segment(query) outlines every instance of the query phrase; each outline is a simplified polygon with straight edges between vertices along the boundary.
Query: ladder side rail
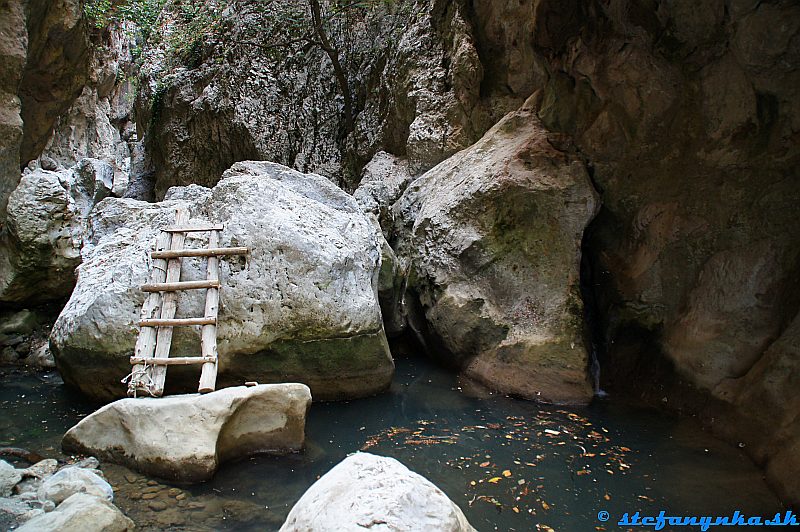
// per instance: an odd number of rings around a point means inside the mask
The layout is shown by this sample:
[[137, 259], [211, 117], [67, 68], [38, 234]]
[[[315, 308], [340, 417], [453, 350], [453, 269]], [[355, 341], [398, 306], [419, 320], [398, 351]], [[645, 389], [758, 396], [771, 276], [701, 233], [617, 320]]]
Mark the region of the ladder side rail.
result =
[[[145, 359], [153, 357], [156, 344], [157, 331], [153, 328], [141, 328], [134, 349], [134, 357]], [[149, 393], [146, 387], [147, 381], [152, 378], [149, 371], [144, 364], [135, 364], [132, 369], [128, 390], [128, 396], [135, 396], [139, 393]], [[140, 316], [140, 320], [152, 319], [160, 316], [162, 297], [159, 292], [148, 293], [143, 304]], [[149, 281], [151, 284], [164, 282], [167, 274], [167, 261], [163, 259], [152, 259]], [[169, 248], [171, 244], [172, 234], [163, 231], [158, 237], [156, 243], [156, 251], [162, 251]]]
[[[213, 362], [203, 363], [198, 390], [201, 393], [207, 393], [215, 390], [217, 372], [218, 368], [217, 333], [216, 323], [204, 325], [201, 332], [201, 356], [213, 358]], [[219, 297], [219, 288], [208, 288], [206, 294], [205, 317], [218, 317]], [[219, 258], [215, 256], [210, 256], [207, 260], [207, 280], [219, 282]], [[218, 245], [219, 231], [210, 231], [208, 249], [213, 249]]]
[[[158, 327], [154, 358], [168, 358], [173, 334], [173, 327]], [[174, 292], [164, 292], [160, 319], [173, 319], [177, 309], [178, 294]], [[160, 397], [163, 393], [167, 369], [167, 365], [158, 365], [152, 370], [153, 396]], [[166, 283], [174, 283], [180, 281], [181, 269], [181, 258], [176, 258], [168, 261], [167, 268]], [[186, 237], [186, 233], [176, 232], [172, 234], [170, 250], [178, 250], [183, 248]], [[175, 225], [184, 225], [188, 222], [189, 214], [188, 209], [178, 208], [176, 214]]]

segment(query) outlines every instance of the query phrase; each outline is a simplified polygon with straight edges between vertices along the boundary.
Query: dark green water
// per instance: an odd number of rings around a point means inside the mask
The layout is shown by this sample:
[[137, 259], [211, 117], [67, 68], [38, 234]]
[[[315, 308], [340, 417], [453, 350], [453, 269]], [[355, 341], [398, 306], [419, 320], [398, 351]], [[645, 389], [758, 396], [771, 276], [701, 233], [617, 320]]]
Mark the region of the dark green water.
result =
[[[561, 409], [498, 396], [477, 398], [461, 389], [455, 375], [421, 359], [399, 359], [394, 386], [388, 394], [358, 401], [312, 405], [307, 424], [307, 452], [285, 457], [256, 457], [222, 467], [213, 481], [187, 490], [195, 497], [217, 497], [248, 502], [247, 517], [231, 514], [210, 528], [261, 530], [276, 529], [296, 500], [320, 476], [350, 453], [361, 449], [396, 458], [440, 487], [460, 506], [477, 530], [538, 530], [581, 531], [603, 526], [596, 517], [599, 510], [609, 511], [612, 519], [601, 530], [622, 530], [614, 524], [623, 511], [654, 515], [663, 509], [669, 514], [727, 515], [738, 509], [749, 514], [771, 516], [783, 508], [764, 482], [761, 473], [740, 450], [708, 435], [692, 420], [672, 418], [661, 413], [603, 401], [584, 408]], [[57, 376], [0, 374], [0, 445], [13, 445], [53, 453], [63, 432], [92, 408], [55, 383]], [[192, 521], [199, 527], [204, 515], [200, 511]], [[176, 526], [174, 530], [192, 530], [191, 526]]]

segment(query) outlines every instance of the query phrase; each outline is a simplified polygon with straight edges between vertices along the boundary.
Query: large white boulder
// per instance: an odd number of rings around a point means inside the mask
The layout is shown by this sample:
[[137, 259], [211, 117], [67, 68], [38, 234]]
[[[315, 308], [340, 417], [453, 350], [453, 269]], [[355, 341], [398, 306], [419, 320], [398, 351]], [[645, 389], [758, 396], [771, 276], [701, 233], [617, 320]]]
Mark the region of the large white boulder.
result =
[[[91, 214], [76, 288], [53, 328], [51, 343], [63, 380], [95, 398], [108, 399], [124, 395], [125, 387], [118, 382], [128, 373], [144, 294], [139, 290], [149, 276], [149, 255], [162, 228], [174, 224], [176, 208], [189, 209], [192, 224], [222, 222], [220, 246], [247, 246], [251, 250], [248, 258], [236, 257], [220, 260], [221, 294], [218, 333], [220, 387], [248, 382], [302, 382], [310, 386], [316, 398], [331, 399], [370, 395], [387, 388], [394, 372], [376, 295], [381, 252], [377, 234], [352, 197], [321, 176], [297, 172], [277, 164], [265, 162], [236, 162], [212, 190], [195, 185], [170, 189], [165, 201], [153, 204], [130, 199], [109, 198], [98, 204]], [[175, 331], [172, 352], [187, 355], [199, 352], [200, 327], [183, 327]], [[178, 316], [204, 316], [204, 290], [194, 290], [179, 294]], [[182, 391], [196, 389], [199, 370], [195, 367], [169, 367], [167, 382]], [[182, 280], [206, 279], [205, 260], [183, 259]], [[206, 247], [205, 233], [196, 233], [187, 238], [187, 246]]]
[[85, 418], [67, 432], [62, 443], [65, 450], [93, 455], [111, 461], [123, 464], [147, 474], [185, 482], [194, 482], [210, 479], [221, 462], [263, 452], [283, 454], [300, 450], [304, 445], [306, 412], [312, 400], [309, 388], [301, 384], [273, 384], [228, 388], [204, 395], [194, 394], [157, 398], [128, 398], [111, 403]]
[[348, 457], [323, 476], [308, 489], [292, 509], [280, 530], [284, 532], [328, 532], [373, 530], [378, 531], [416, 531], [463, 532], [475, 530], [469, 523], [460, 508], [432, 483], [420, 475], [411, 471], [395, 459], [364, 453], [357, 453]]
[[126, 532], [135, 529], [134, 523], [128, 518], [116, 507], [106, 499], [83, 493], [77, 493], [72, 495], [59, 505], [54, 511], [42, 514], [28, 521], [24, 525], [17, 529], [18, 532]]

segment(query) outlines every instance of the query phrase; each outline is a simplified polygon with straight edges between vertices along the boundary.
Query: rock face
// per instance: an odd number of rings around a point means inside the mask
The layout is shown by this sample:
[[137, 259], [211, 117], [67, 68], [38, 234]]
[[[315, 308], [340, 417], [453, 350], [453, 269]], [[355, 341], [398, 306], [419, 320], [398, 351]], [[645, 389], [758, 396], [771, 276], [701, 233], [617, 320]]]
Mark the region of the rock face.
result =
[[22, 103], [21, 116], [25, 125], [20, 154], [20, 163], [24, 165], [37, 157], [41, 153], [49, 139], [58, 116], [66, 112], [82, 91], [87, 80], [90, 57], [89, 39], [81, 1], [69, 0], [54, 3], [47, 0], [29, 0], [27, 7], [27, 29], [29, 34], [26, 65], [20, 85], [19, 94]]
[[316, 532], [355, 531], [373, 528], [381, 530], [432, 530], [452, 532], [470, 532], [475, 530], [469, 523], [459, 507], [427, 479], [411, 471], [395, 459], [364, 453], [356, 453], [348, 457], [332, 469], [311, 486], [294, 506], [280, 530], [284, 532], [305, 531], [312, 530]]
[[474, 145], [443, 162], [413, 182], [394, 206], [395, 217], [402, 223], [396, 248], [398, 255], [409, 263], [409, 288], [417, 294], [437, 350], [441, 346], [465, 372], [499, 390], [545, 401], [586, 403], [593, 393], [587, 378], [588, 359], [583, 337], [583, 308], [578, 290], [581, 235], [598, 208], [598, 200], [583, 163], [573, 154], [554, 147], [564, 140], [547, 132], [536, 119], [534, 98], [518, 111], [508, 115]]
[[309, 388], [301, 384], [275, 384], [222, 389], [205, 395], [194, 394], [157, 398], [128, 398], [111, 403], [85, 418], [66, 433], [63, 442], [64, 450], [92, 454], [108, 460], [123, 464], [147, 474], [184, 482], [197, 482], [210, 479], [221, 462], [263, 452], [283, 454], [300, 450], [304, 444], [305, 416], [312, 400]]
[[39, 169], [24, 175], [19, 185], [9, 199], [7, 224], [8, 234], [4, 236], [5, 252], [0, 261], [0, 302], [38, 302], [67, 298], [75, 284], [74, 269], [80, 262], [80, 251], [89, 213], [95, 204], [110, 194], [113, 186], [113, 168], [105, 162], [93, 159], [85, 159], [73, 168], [56, 172]]
[[121, 64], [130, 60], [129, 48], [131, 29], [118, 26], [90, 35], [82, 1], [10, 0], [3, 3], [3, 16], [0, 22], [0, 147], [0, 229], [5, 220], [7, 198], [18, 184], [22, 167], [58, 170], [72, 166], [86, 156], [112, 163], [120, 188], [125, 184], [129, 155], [125, 139], [121, 138], [133, 100], [130, 83], [123, 80]]
[[[137, 323], [144, 295], [138, 288], [147, 281], [147, 255], [162, 227], [174, 224], [175, 208], [189, 208], [193, 223], [224, 222], [220, 246], [247, 245], [251, 251], [247, 259], [221, 260], [221, 304], [218, 329], [221, 386], [252, 380], [260, 382], [303, 382], [310, 386], [316, 398], [347, 398], [377, 393], [389, 385], [393, 371], [376, 294], [381, 252], [372, 224], [362, 215], [354, 199], [320, 176], [296, 172], [277, 164], [248, 162], [235, 164], [213, 190], [196, 186], [173, 189], [165, 202], [152, 204], [126, 199], [106, 199], [90, 214], [90, 238], [84, 245], [77, 286], [53, 328], [51, 345], [64, 380], [91, 396], [106, 399], [122, 395], [125, 389], [119, 382], [130, 370], [129, 357], [135, 344]], [[204, 298], [202, 291], [182, 292], [177, 313], [184, 316], [203, 316]], [[181, 329], [173, 339], [173, 352], [193, 353], [199, 349], [199, 327]], [[185, 384], [184, 391], [196, 389], [197, 371], [170, 368], [167, 383]], [[182, 280], [205, 279], [205, 261], [183, 260]], [[186, 245], [205, 246], [202, 240], [192, 240]]]
[[[170, 56], [168, 39], [146, 52], [140, 78], [142, 90], [137, 99], [137, 119], [140, 129], [147, 130], [155, 166], [157, 197], [162, 197], [170, 186], [195, 183], [213, 187], [223, 170], [236, 161], [250, 158], [276, 161], [305, 172], [314, 171], [354, 189], [363, 165], [381, 148], [407, 156], [413, 173], [420, 173], [473, 142], [491, 125], [487, 113], [477, 107], [482, 68], [460, 5], [437, 1], [416, 1], [403, 6], [378, 5], [371, 9], [349, 8], [332, 15], [327, 2], [321, 2], [328, 36], [339, 53], [353, 106], [352, 127], [344, 116], [344, 93], [336, 80], [331, 62], [322, 49], [297, 37], [313, 26], [309, 11], [303, 4], [248, 1], [232, 3], [224, 13], [210, 14], [223, 30], [212, 35], [196, 36], [198, 53], [191, 58]], [[173, 32], [181, 17], [164, 15], [161, 22]]]
[[10, 1], [3, 4], [3, 15], [0, 19], [0, 224], [4, 218], [7, 199], [19, 181], [20, 171], [20, 150], [22, 142], [23, 124], [20, 114], [21, 104], [17, 94], [26, 59], [28, 36], [25, 27], [24, 3], [20, 1]]
[[68, 498], [53, 511], [35, 517], [16, 530], [23, 532], [39, 532], [48, 531], [71, 532], [126, 532], [134, 530], [135, 526], [122, 512], [107, 500], [83, 493], [76, 493]]
[[[786, 348], [800, 307], [800, 228], [795, 215], [800, 197], [800, 149], [797, 140], [800, 117], [800, 6], [793, 2], [669, 3], [656, 7], [632, 2], [591, 3], [545, 1], [523, 6], [496, 2], [481, 22], [487, 39], [508, 57], [534, 55], [548, 67], [540, 116], [546, 127], [569, 134], [592, 166], [594, 182], [602, 193], [603, 208], [589, 230], [585, 246], [599, 318], [598, 332], [605, 389], [662, 404], [662, 397], [675, 408], [706, 412], [717, 430], [742, 443], [763, 464], [778, 487], [796, 486], [800, 460], [786, 458], [800, 437], [791, 375], [800, 374], [800, 360]], [[535, 40], [519, 40], [512, 31], [491, 33], [491, 28], [510, 27], [510, 13], [535, 25]], [[797, 502], [798, 491], [782, 490], [782, 495]], [[499, 41], [501, 37], [514, 39], [520, 50]], [[758, 419], [769, 418], [769, 427]]]
[[108, 28], [99, 35], [95, 34], [86, 83], [81, 93], [66, 112], [55, 120], [53, 133], [41, 153], [40, 161], [45, 159], [61, 168], [69, 168], [79, 163], [81, 159], [90, 158], [103, 161], [113, 167], [113, 191], [115, 196], [122, 196], [126, 191], [131, 165], [131, 155], [128, 141], [135, 141], [134, 127], [129, 120], [132, 109], [135, 90], [127, 76], [131, 55], [129, 48], [134, 30], [128, 23]]

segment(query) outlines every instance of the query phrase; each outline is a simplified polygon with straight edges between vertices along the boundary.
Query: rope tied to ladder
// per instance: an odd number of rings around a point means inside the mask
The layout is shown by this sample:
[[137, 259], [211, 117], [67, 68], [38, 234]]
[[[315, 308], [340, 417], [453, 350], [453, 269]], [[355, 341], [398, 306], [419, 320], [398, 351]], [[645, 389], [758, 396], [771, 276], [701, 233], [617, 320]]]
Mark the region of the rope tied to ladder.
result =
[[120, 381], [122, 384], [128, 383], [128, 394], [132, 393], [134, 398], [137, 398], [137, 393], [140, 389], [144, 389], [150, 396], [154, 396], [155, 384], [148, 369], [156, 366], [150, 366], [146, 363], [141, 364], [141, 369], [137, 369], [134, 367], [130, 373]]

